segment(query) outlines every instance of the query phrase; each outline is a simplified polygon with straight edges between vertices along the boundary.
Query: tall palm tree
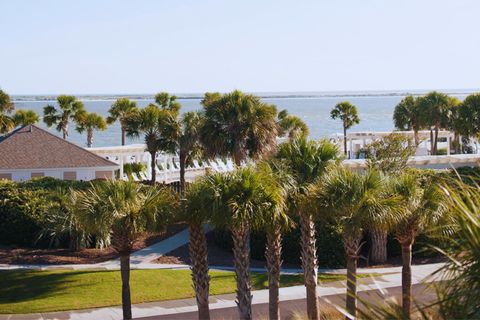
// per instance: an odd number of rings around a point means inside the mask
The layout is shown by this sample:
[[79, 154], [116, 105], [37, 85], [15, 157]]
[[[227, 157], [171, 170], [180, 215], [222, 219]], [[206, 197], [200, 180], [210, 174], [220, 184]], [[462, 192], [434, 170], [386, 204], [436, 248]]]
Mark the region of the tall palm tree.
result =
[[347, 263], [347, 283], [346, 310], [352, 318], [356, 317], [357, 262], [362, 244], [360, 244], [365, 232], [373, 226], [377, 227], [382, 224], [386, 228], [393, 222], [394, 212], [398, 206], [399, 202], [397, 198], [388, 194], [385, 190], [386, 180], [378, 171], [369, 171], [365, 173], [355, 172], [342, 166], [331, 169], [324, 177], [311, 187], [307, 201], [313, 202], [313, 206], [317, 206], [317, 214], [335, 222], [341, 234], [345, 250]]
[[44, 115], [43, 119], [49, 128], [55, 124], [57, 131], [62, 132], [64, 140], [68, 138], [68, 126], [70, 121], [76, 121], [79, 114], [84, 113], [84, 106], [82, 102], [78, 100], [73, 96], [62, 95], [57, 97], [58, 109], [52, 105], [48, 105], [44, 107]]
[[299, 117], [288, 114], [288, 110], [283, 110], [278, 113], [279, 137], [288, 136], [289, 139], [293, 139], [300, 136], [308, 136], [309, 132], [308, 126], [302, 121]]
[[418, 133], [421, 128], [424, 127], [424, 120], [422, 116], [418, 101], [418, 99], [411, 95], [409, 95], [402, 99], [399, 104], [397, 104], [394, 110], [393, 117], [395, 127], [400, 130], [413, 130], [414, 134], [414, 141], [416, 146], [418, 146], [420, 142]]
[[198, 179], [188, 186], [185, 195], [182, 213], [183, 219], [189, 224], [189, 250], [191, 266], [193, 286], [195, 290], [199, 319], [210, 319], [209, 304], [209, 288], [210, 280], [208, 264], [208, 252], [207, 241], [204, 229], [204, 224], [208, 222], [211, 217], [215, 195], [213, 194], [214, 186], [209, 176]]
[[39, 117], [37, 113], [35, 111], [31, 110], [17, 110], [14, 115], [13, 118], [16, 126], [22, 125], [20, 126], [22, 126], [34, 124], [38, 122], [39, 121]]
[[353, 125], [358, 124], [360, 120], [356, 106], [348, 101], [344, 101], [337, 104], [331, 111], [331, 119], [339, 119], [342, 121], [344, 137], [344, 150], [345, 156], [347, 153], [347, 129], [351, 128]]
[[151, 184], [153, 185], [156, 181], [156, 156], [159, 151], [164, 151], [172, 153], [176, 151], [176, 144], [177, 136], [179, 131], [176, 112], [168, 109], [162, 109], [156, 105], [151, 104], [146, 107], [130, 114], [126, 119], [126, 127], [127, 135], [136, 138], [143, 135], [146, 146], [146, 150], [150, 153], [151, 159]]
[[178, 141], [178, 147], [180, 167], [180, 188], [182, 192], [185, 190], [185, 169], [187, 165], [191, 165], [193, 160], [201, 154], [202, 150], [200, 142], [200, 131], [204, 121], [201, 113], [197, 112], [185, 112], [180, 121], [180, 131]]
[[462, 119], [461, 111], [461, 107], [462, 103], [460, 101], [457, 97], [449, 97], [450, 110], [448, 115], [447, 124], [447, 129], [454, 132], [454, 137], [452, 143], [456, 154], [461, 153], [461, 147], [460, 136], [463, 134], [467, 134], [467, 129], [465, 125], [466, 122], [465, 119]]
[[238, 90], [222, 95], [215, 93], [207, 93], [202, 103], [204, 107], [205, 117], [205, 122], [201, 132], [201, 140], [207, 154], [212, 157], [219, 155], [232, 157], [234, 161], [238, 166], [249, 158], [260, 158], [273, 152], [276, 146], [276, 140], [278, 129], [276, 121], [277, 112], [275, 106], [263, 103], [259, 98], [253, 95], [243, 93]]
[[293, 226], [293, 221], [289, 214], [287, 206], [287, 195], [295, 188], [295, 183], [292, 176], [287, 173], [282, 167], [277, 165], [274, 161], [259, 164], [259, 173], [265, 189], [267, 198], [269, 198], [269, 205], [264, 212], [264, 216], [260, 217], [260, 228], [266, 231], [266, 247], [265, 251], [266, 267], [268, 273], [269, 291], [269, 319], [280, 319], [279, 298], [280, 278], [280, 274], [282, 262], [282, 238], [284, 232]]
[[437, 154], [438, 144], [438, 134], [440, 129], [446, 127], [450, 110], [450, 99], [446, 94], [434, 91], [424, 96], [419, 98], [419, 104], [425, 124], [430, 127], [431, 132], [431, 136], [432, 154], [435, 155]]
[[463, 129], [461, 133], [467, 137], [474, 137], [480, 133], [480, 93], [474, 93], [467, 96], [461, 104], [459, 110], [458, 110], [460, 122], [460, 125]]
[[400, 243], [402, 250], [402, 304], [403, 314], [405, 318], [410, 319], [411, 311], [411, 298], [412, 276], [411, 266], [412, 254], [412, 247], [418, 234], [423, 232], [432, 227], [436, 226], [446, 213], [444, 201], [445, 196], [431, 178], [423, 178], [419, 179], [419, 173], [405, 173], [397, 179], [393, 179], [392, 186], [393, 193], [401, 198], [402, 204], [399, 211], [397, 211], [394, 228], [396, 238]]
[[121, 131], [121, 142], [124, 146], [126, 142], [127, 122], [127, 117], [133, 113], [138, 111], [137, 105], [135, 101], [131, 101], [127, 98], [118, 98], [115, 102], [110, 108], [108, 112], [110, 114], [107, 118], [107, 124], [111, 124], [117, 121], [121, 122], [120, 123]]
[[84, 112], [77, 115], [77, 124], [76, 129], [80, 134], [86, 131], [87, 135], [87, 147], [92, 147], [93, 143], [93, 134], [94, 130], [98, 130], [103, 131], [107, 129], [107, 125], [103, 117], [96, 113], [92, 113]]
[[167, 221], [171, 207], [175, 202], [170, 193], [165, 189], [143, 186], [130, 181], [117, 181], [109, 180], [102, 183], [93, 184], [85, 191], [78, 191], [78, 219], [87, 232], [100, 235], [103, 239], [107, 234], [111, 237], [112, 248], [120, 255], [120, 267], [122, 282], [122, 303], [124, 319], [132, 319], [130, 291], [130, 255], [133, 249], [133, 243], [140, 234], [147, 230], [156, 230]]
[[13, 129], [14, 129], [15, 125], [15, 123], [12, 117], [7, 114], [11, 113], [14, 109], [15, 107], [13, 102], [12, 102], [10, 97], [7, 93], [2, 90], [0, 90], [0, 134], [7, 133]]
[[215, 227], [220, 228], [228, 228], [232, 235], [235, 272], [237, 287], [237, 301], [240, 319], [252, 319], [252, 301], [250, 275], [250, 233], [252, 229], [258, 228], [260, 219], [271, 206], [272, 199], [268, 194], [266, 187], [263, 183], [262, 176], [258, 174], [254, 168], [250, 167], [245, 167], [229, 173], [217, 174], [209, 176], [215, 197], [213, 200], [212, 221]]
[[300, 137], [280, 145], [277, 156], [285, 165], [296, 181], [297, 188], [295, 192], [291, 192], [291, 201], [290, 205], [293, 211], [299, 218], [299, 222], [301, 233], [301, 261], [304, 272], [304, 283], [306, 288], [307, 304], [307, 312], [309, 319], [319, 319], [319, 304], [316, 293], [317, 283], [318, 285], [315, 227], [312, 212], [302, 209], [297, 202], [306, 192], [308, 185], [320, 179], [329, 164], [338, 158], [338, 150], [336, 146], [330, 142], [324, 141], [319, 142], [313, 141], [309, 141], [304, 137]]

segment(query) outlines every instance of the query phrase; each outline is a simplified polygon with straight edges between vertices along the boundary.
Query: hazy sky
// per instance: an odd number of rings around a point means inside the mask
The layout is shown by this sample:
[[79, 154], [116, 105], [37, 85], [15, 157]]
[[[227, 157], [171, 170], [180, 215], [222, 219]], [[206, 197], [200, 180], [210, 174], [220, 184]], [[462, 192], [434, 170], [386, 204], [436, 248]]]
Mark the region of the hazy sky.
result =
[[151, 93], [161, 91], [183, 93], [239, 89], [256, 92], [287, 91], [304, 91], [480, 88], [480, 0], [356, 0], [278, 1], [244, 0], [240, 1], [138, 0], [133, 1], [105, 0], [58, 1], [44, 0], [0, 0], [0, 87], [11, 94]]

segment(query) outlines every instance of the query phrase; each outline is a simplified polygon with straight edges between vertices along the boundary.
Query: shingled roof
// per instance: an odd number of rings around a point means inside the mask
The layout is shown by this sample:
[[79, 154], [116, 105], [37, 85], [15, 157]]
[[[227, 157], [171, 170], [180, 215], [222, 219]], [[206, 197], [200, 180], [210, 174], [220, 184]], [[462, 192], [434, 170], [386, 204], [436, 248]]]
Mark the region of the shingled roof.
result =
[[70, 168], [109, 167], [118, 165], [78, 146], [54, 135], [45, 130], [33, 125], [28, 125], [15, 130], [4, 136], [0, 137], [0, 169], [31, 169], [54, 168]]

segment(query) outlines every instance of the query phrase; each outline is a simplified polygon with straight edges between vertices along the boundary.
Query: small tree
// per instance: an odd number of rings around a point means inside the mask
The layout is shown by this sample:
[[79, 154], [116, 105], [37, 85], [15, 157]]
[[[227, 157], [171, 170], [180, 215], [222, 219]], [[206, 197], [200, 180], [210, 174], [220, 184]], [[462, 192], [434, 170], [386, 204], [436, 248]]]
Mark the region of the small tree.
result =
[[294, 214], [299, 217], [299, 223], [301, 234], [301, 261], [304, 274], [304, 282], [306, 289], [308, 319], [319, 319], [319, 304], [316, 291], [318, 283], [315, 228], [314, 216], [312, 211], [301, 208], [298, 203], [305, 193], [309, 184], [316, 182], [322, 177], [327, 167], [334, 161], [338, 159], [338, 150], [336, 146], [329, 142], [325, 141], [320, 142], [307, 140], [306, 137], [301, 137], [289, 141], [280, 145], [276, 158], [282, 162], [296, 181], [297, 188], [290, 193], [289, 205]]
[[186, 112], [182, 117], [180, 121], [180, 132], [178, 136], [178, 148], [180, 164], [180, 188], [182, 192], [185, 190], [185, 170], [187, 166], [192, 164], [194, 159], [200, 155], [203, 151], [200, 142], [200, 132], [204, 120], [202, 114], [198, 112]]
[[120, 98], [115, 101], [115, 103], [110, 107], [109, 112], [110, 116], [107, 117], [107, 124], [111, 124], [117, 121], [121, 122], [120, 123], [121, 133], [121, 142], [124, 146], [126, 142], [127, 122], [127, 118], [132, 114], [138, 111], [136, 102], [131, 101], [127, 98]]
[[68, 126], [71, 121], [76, 121], [79, 115], [85, 112], [84, 106], [82, 102], [76, 99], [76, 97], [72, 96], [61, 95], [57, 97], [58, 109], [52, 105], [48, 105], [44, 107], [44, 115], [43, 119], [47, 126], [50, 127], [56, 125], [57, 131], [62, 132], [64, 140], [68, 138]]
[[[409, 138], [397, 133], [392, 133], [379, 140], [375, 141], [367, 146], [367, 164], [370, 169], [378, 170], [386, 174], [396, 176], [400, 174], [406, 169], [409, 158], [415, 154], [416, 148], [415, 144]], [[385, 263], [387, 259], [387, 231], [373, 227], [370, 233], [372, 242], [370, 261], [375, 264]]]
[[31, 110], [17, 110], [14, 115], [13, 118], [16, 126], [23, 126], [35, 124], [39, 121], [39, 117], [38, 115], [35, 111]]
[[80, 134], [86, 131], [87, 135], [87, 147], [92, 147], [93, 143], [93, 136], [94, 130], [98, 130], [103, 131], [107, 129], [107, 125], [103, 117], [96, 113], [92, 113], [82, 112], [77, 115], [77, 124], [76, 129]]
[[410, 95], [402, 99], [399, 104], [395, 107], [393, 115], [394, 124], [397, 129], [402, 130], [413, 130], [414, 134], [414, 141], [416, 146], [419, 146], [420, 141], [418, 133], [424, 126], [424, 120], [422, 116], [421, 110], [419, 106], [418, 99]]
[[355, 172], [341, 166], [332, 169], [319, 181], [312, 186], [306, 201], [311, 202], [310, 206], [316, 206], [318, 214], [323, 218], [330, 219], [335, 223], [341, 234], [347, 259], [347, 284], [346, 309], [349, 315], [348, 319], [356, 317], [357, 263], [362, 245], [361, 241], [365, 232], [373, 226], [377, 228], [381, 226], [386, 229], [396, 216], [392, 214], [398, 205], [398, 198], [388, 195], [385, 191], [386, 179], [377, 171], [369, 171], [365, 173]]
[[358, 124], [360, 120], [356, 106], [347, 101], [345, 101], [337, 104], [331, 112], [331, 119], [341, 119], [342, 121], [344, 137], [344, 150], [345, 156], [347, 153], [347, 129], [351, 128], [353, 125]]
[[396, 238], [399, 242], [402, 248], [402, 304], [403, 314], [405, 318], [410, 319], [411, 311], [411, 300], [412, 278], [411, 264], [412, 256], [412, 247], [418, 234], [436, 226], [446, 213], [444, 201], [445, 195], [443, 195], [432, 178], [423, 178], [418, 173], [405, 173], [398, 178], [392, 180], [392, 188], [393, 194], [400, 197], [402, 205], [396, 213], [394, 228]]
[[279, 131], [278, 135], [281, 137], [287, 136], [290, 140], [299, 137], [304, 136], [304, 137], [308, 136], [309, 132], [308, 126], [297, 116], [289, 115], [287, 110], [283, 110], [278, 113], [278, 121]]
[[141, 233], [147, 230], [157, 230], [167, 222], [171, 208], [176, 203], [169, 190], [145, 186], [129, 181], [116, 181], [108, 180], [108, 181], [91, 185], [90, 189], [78, 192], [78, 219], [86, 231], [104, 238], [110, 236], [113, 249], [120, 255], [120, 267], [122, 282], [122, 303], [124, 319], [132, 319], [130, 291], [130, 255], [133, 249], [134, 242]]
[[450, 109], [450, 103], [451, 101], [447, 95], [439, 92], [434, 91], [429, 93], [425, 96], [419, 98], [419, 107], [420, 105], [423, 121], [430, 129], [431, 133], [431, 149], [432, 155], [436, 155], [438, 147], [438, 135], [441, 128], [445, 128], [447, 126]]
[[2, 90], [0, 90], [0, 134], [8, 133], [10, 131], [15, 128], [15, 123], [13, 119], [9, 114], [13, 111], [15, 107], [13, 102], [12, 102], [10, 97], [7, 93]]

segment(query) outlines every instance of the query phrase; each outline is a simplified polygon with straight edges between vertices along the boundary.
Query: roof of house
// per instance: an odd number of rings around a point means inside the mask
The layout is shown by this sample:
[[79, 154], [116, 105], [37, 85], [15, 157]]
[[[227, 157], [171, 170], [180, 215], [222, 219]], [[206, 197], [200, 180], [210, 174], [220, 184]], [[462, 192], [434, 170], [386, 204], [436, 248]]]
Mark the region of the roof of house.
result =
[[17, 129], [6, 135], [0, 137], [0, 170], [5, 169], [32, 169], [55, 168], [104, 167], [118, 166], [117, 164], [101, 157], [83, 148], [54, 135], [51, 133], [34, 125], [28, 125]]

